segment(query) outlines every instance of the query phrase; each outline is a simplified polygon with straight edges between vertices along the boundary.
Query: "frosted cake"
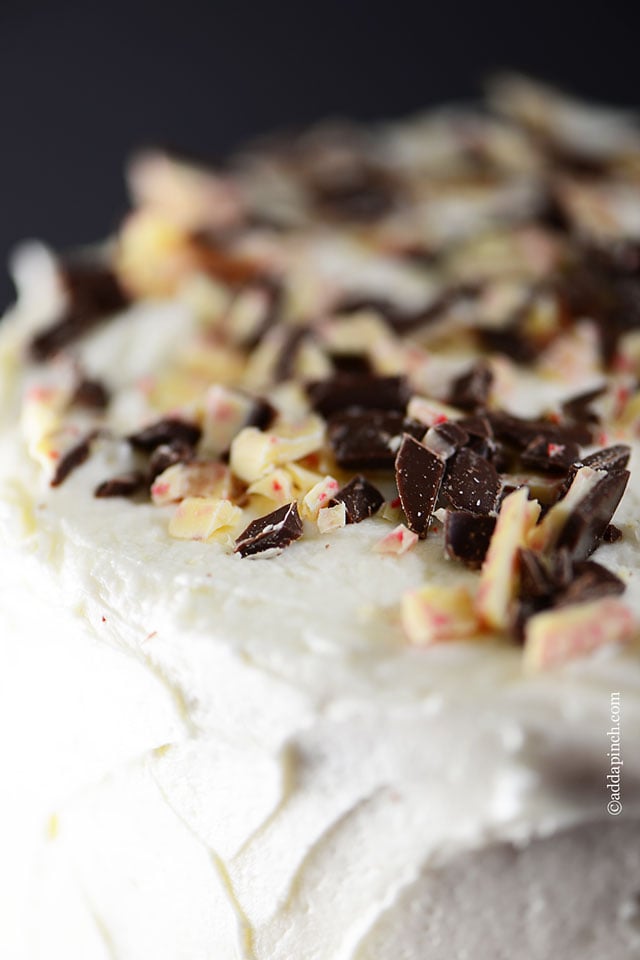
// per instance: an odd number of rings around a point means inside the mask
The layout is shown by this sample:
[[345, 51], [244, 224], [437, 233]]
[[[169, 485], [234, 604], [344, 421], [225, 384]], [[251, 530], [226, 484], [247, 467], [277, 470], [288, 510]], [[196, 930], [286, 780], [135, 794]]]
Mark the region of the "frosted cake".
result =
[[127, 168], [133, 204], [117, 235], [98, 247], [59, 256], [34, 243], [17, 251], [13, 266], [19, 297], [0, 327], [0, 535], [2, 566], [2, 706], [6, 743], [2, 833], [7, 889], [0, 938], [3, 956], [79, 960], [395, 960], [638, 957], [640, 949], [638, 562], [640, 371], [640, 130], [632, 115], [578, 103], [519, 77], [494, 82], [485, 108], [448, 108], [367, 129], [338, 123], [256, 145], [221, 170], [158, 150], [140, 153]]

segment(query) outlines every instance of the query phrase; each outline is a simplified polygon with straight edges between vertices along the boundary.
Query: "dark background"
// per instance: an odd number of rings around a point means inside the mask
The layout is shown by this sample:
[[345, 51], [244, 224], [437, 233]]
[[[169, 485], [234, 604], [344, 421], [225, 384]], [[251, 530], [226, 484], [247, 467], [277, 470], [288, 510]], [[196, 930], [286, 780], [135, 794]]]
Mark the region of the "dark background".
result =
[[[489, 0], [424, 2], [343, 0], [237, 3], [178, 0], [172, 4], [113, 0], [96, 6], [86, 0], [50, 0], [46, 3], [0, 0], [0, 263], [17, 240], [35, 236], [62, 248], [103, 237], [116, 223], [126, 204], [122, 173], [123, 160], [135, 145], [160, 142], [216, 157], [257, 133], [307, 122], [329, 114], [373, 119], [408, 112], [437, 101], [478, 97], [484, 75], [503, 67], [526, 71], [581, 94], [633, 106], [640, 101], [640, 5], [629, 0], [597, 3], [535, 0], [498, 3]], [[11, 299], [12, 289], [4, 268], [0, 273], [0, 307]]]

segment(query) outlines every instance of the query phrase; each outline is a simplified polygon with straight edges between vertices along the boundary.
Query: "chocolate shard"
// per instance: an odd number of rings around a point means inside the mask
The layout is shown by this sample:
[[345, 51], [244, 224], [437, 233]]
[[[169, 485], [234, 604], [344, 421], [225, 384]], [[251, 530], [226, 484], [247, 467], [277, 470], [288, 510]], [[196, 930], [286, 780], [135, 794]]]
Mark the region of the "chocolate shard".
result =
[[200, 427], [195, 424], [176, 418], [166, 418], [150, 425], [137, 433], [127, 437], [128, 442], [136, 449], [145, 452], [150, 453], [161, 445], [180, 443], [195, 447], [200, 440], [201, 432]]
[[69, 450], [60, 460], [58, 464], [53, 477], [50, 482], [50, 487], [56, 487], [62, 484], [73, 471], [87, 460], [91, 449], [91, 444], [96, 435], [94, 431]]
[[366, 480], [362, 475], [358, 475], [341, 488], [338, 492], [329, 502], [328, 506], [334, 506], [340, 503], [345, 503], [346, 519], [347, 524], [358, 523], [370, 517], [379, 511], [385, 499], [378, 489]]
[[584, 561], [574, 564], [574, 577], [567, 587], [557, 594], [554, 600], [554, 606], [564, 606], [576, 603], [583, 603], [595, 600], [607, 595], [621, 595], [625, 589], [625, 583], [612, 572], [595, 561]]
[[328, 437], [338, 464], [347, 469], [393, 469], [397, 452], [403, 433], [406, 432], [417, 438], [424, 434], [424, 425], [411, 420], [397, 411], [375, 410], [359, 412], [348, 410], [337, 414], [329, 420]]
[[141, 490], [145, 484], [145, 475], [139, 471], [132, 471], [111, 478], [101, 483], [94, 491], [94, 496], [98, 498], [129, 497]]
[[38, 362], [46, 361], [90, 330], [109, 315], [117, 312], [127, 306], [129, 300], [120, 285], [116, 276], [109, 268], [99, 264], [84, 262], [68, 262], [61, 267], [62, 278], [67, 290], [68, 304], [63, 315], [35, 336], [31, 341], [29, 348], [31, 357]]
[[602, 386], [592, 390], [578, 394], [570, 398], [563, 402], [561, 408], [563, 413], [567, 418], [581, 422], [599, 423], [600, 418], [592, 409], [593, 402], [603, 395], [606, 390], [606, 386]]
[[587, 466], [597, 470], [605, 470], [608, 472], [614, 472], [625, 470], [628, 465], [631, 453], [631, 449], [628, 445], [620, 444], [597, 451], [585, 457], [581, 458], [580, 466]]
[[521, 459], [523, 466], [545, 473], [560, 474], [566, 474], [580, 456], [580, 449], [577, 443], [570, 441], [560, 444], [551, 442], [542, 436], [538, 436], [529, 442], [521, 455]]
[[[470, 435], [455, 421], [446, 421], [429, 428], [423, 440], [424, 445], [432, 452], [445, 460], [452, 456], [459, 449], [469, 443]], [[419, 435], [413, 434], [418, 439]]]
[[610, 523], [607, 527], [604, 533], [603, 537], [603, 541], [610, 544], [616, 542], [622, 538], [622, 531], [615, 525]]
[[399, 376], [378, 376], [366, 374], [338, 374], [325, 380], [312, 382], [307, 389], [308, 395], [315, 410], [326, 417], [351, 407], [365, 409], [390, 410], [404, 412], [409, 399], [409, 391], [405, 379]]
[[78, 383], [71, 399], [71, 404], [89, 409], [102, 410], [108, 406], [109, 400], [109, 393], [105, 385], [100, 381], [96, 379], [83, 378]]
[[492, 461], [498, 470], [507, 469], [508, 463], [501, 463], [504, 459], [504, 448], [496, 440], [490, 423], [487, 417], [482, 415], [470, 415], [459, 419], [454, 422], [468, 433], [469, 439], [466, 445], [481, 456]]
[[487, 514], [495, 510], [501, 488], [501, 482], [494, 465], [470, 449], [462, 448], [447, 463], [446, 473], [441, 486], [441, 499], [446, 507], [456, 510], [465, 510], [479, 514]]
[[592, 440], [592, 430], [586, 426], [575, 423], [557, 423], [550, 420], [540, 419], [528, 419], [520, 418], [502, 411], [490, 411], [486, 415], [490, 422], [496, 437], [520, 450], [524, 450], [530, 442], [540, 436], [544, 437], [547, 442], [559, 444], [574, 442], [581, 446], [589, 444]]
[[169, 443], [163, 443], [154, 449], [150, 456], [148, 468], [148, 482], [152, 483], [156, 477], [169, 467], [177, 463], [185, 463], [191, 461], [195, 455], [194, 447], [190, 444], [179, 440]]
[[246, 426], [254, 426], [261, 430], [265, 430], [269, 428], [277, 416], [277, 410], [269, 401], [261, 397], [254, 397], [254, 405], [247, 421]]
[[556, 585], [548, 567], [541, 555], [529, 549], [522, 548], [518, 551], [519, 581], [519, 597], [524, 600], [536, 600], [540, 598], [549, 597], [556, 590]]
[[496, 523], [496, 518], [488, 515], [480, 515], [464, 510], [446, 512], [444, 527], [445, 549], [447, 555], [453, 559], [459, 560], [471, 569], [479, 569], [484, 561]]
[[405, 433], [395, 461], [396, 482], [402, 507], [406, 516], [409, 528], [421, 538], [426, 538], [431, 518], [436, 505], [445, 471], [445, 462], [411, 436]]
[[235, 541], [235, 551], [243, 557], [256, 555], [268, 551], [280, 551], [302, 536], [303, 526], [298, 510], [296, 502], [292, 502], [270, 513], [251, 522]]
[[329, 176], [325, 171], [322, 176], [313, 178], [309, 184], [312, 197], [320, 212], [332, 218], [360, 222], [370, 222], [378, 219], [388, 213], [395, 205], [397, 185], [386, 171], [371, 166], [363, 162], [354, 162], [343, 169], [332, 171]]
[[300, 350], [305, 340], [311, 337], [311, 331], [305, 326], [300, 324], [287, 326], [283, 325], [278, 329], [283, 331], [283, 337], [278, 354], [273, 373], [273, 379], [275, 383], [281, 383], [293, 377], [297, 358]]
[[576, 508], [569, 516], [558, 538], [557, 548], [566, 547], [575, 561], [584, 560], [593, 552], [603, 539], [606, 530], [626, 488], [630, 476], [628, 470], [610, 472], [582, 499]]
[[485, 361], [478, 361], [471, 369], [453, 381], [450, 392], [450, 402], [461, 409], [473, 411], [479, 408], [486, 408], [494, 378], [491, 368]]

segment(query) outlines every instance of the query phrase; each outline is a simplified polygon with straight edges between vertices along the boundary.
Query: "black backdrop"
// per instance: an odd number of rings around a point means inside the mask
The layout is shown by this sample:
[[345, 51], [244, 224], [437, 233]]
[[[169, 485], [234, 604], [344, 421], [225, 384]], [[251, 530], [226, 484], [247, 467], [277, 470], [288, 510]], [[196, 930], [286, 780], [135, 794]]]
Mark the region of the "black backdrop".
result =
[[[172, 4], [115, 0], [95, 5], [88, 0], [0, 0], [0, 262], [17, 240], [37, 236], [57, 246], [75, 245], [105, 235], [126, 206], [121, 162], [135, 145], [161, 142], [216, 156], [257, 133], [310, 121], [328, 114], [372, 118], [402, 113], [439, 100], [477, 96], [482, 77], [497, 67], [518, 68], [580, 93], [633, 106], [640, 101], [640, 5], [630, 0], [604, 0], [592, 6], [584, 0], [513, 0], [509, 2], [445, 0], [430, 2], [335, 0], [254, 3], [175, 0]], [[4, 269], [0, 274], [0, 301], [10, 300], [11, 288]]]

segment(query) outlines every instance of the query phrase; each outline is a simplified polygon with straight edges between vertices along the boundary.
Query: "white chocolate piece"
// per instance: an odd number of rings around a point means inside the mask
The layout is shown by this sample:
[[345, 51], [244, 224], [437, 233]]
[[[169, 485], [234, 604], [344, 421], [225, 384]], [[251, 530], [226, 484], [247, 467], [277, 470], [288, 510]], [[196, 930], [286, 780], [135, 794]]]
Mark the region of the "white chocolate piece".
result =
[[425, 398], [418, 396], [413, 396], [408, 403], [407, 412], [407, 416], [422, 423], [427, 427], [432, 427], [451, 419], [456, 419], [462, 415], [461, 411], [449, 405], [430, 399]]
[[255, 481], [248, 488], [247, 493], [262, 496], [272, 501], [279, 506], [289, 503], [295, 498], [294, 484], [291, 476], [286, 468], [278, 468]]
[[303, 517], [314, 520], [318, 518], [319, 511], [325, 508], [331, 498], [338, 492], [339, 484], [337, 480], [329, 475], [320, 480], [307, 492], [302, 501], [301, 506], [301, 513]]
[[399, 556], [404, 554], [414, 547], [417, 543], [419, 539], [418, 535], [411, 531], [403, 524], [400, 524], [378, 541], [373, 548], [376, 552], [383, 554]]
[[346, 505], [342, 502], [340, 502], [330, 507], [322, 507], [319, 511], [317, 517], [318, 528], [320, 533], [327, 533], [345, 526], [346, 524]]
[[119, 237], [119, 247], [116, 254], [115, 266], [120, 280], [133, 296], [144, 297], [163, 297], [176, 291], [185, 277], [195, 270], [196, 258], [187, 236], [179, 227], [167, 219], [150, 210], [141, 210], [129, 216], [125, 222]]
[[233, 439], [247, 423], [254, 408], [254, 402], [252, 398], [236, 390], [217, 384], [208, 389], [204, 399], [202, 423], [202, 432], [201, 449], [214, 456], [219, 456], [229, 450]]
[[517, 557], [519, 549], [526, 546], [529, 533], [536, 523], [540, 513], [540, 504], [528, 499], [528, 489], [523, 487], [508, 495], [503, 502], [482, 568], [476, 603], [476, 609], [481, 622], [493, 629], [504, 630], [508, 627], [510, 608], [515, 594], [517, 578]]
[[320, 449], [324, 439], [324, 421], [313, 414], [303, 420], [293, 424], [281, 423], [266, 433], [253, 427], [244, 428], [235, 438], [231, 446], [230, 466], [234, 474], [247, 483], [251, 483], [268, 473], [274, 467], [298, 460]]
[[528, 619], [525, 630], [524, 665], [526, 669], [535, 671], [561, 665], [575, 658], [589, 654], [597, 648], [630, 640], [635, 632], [634, 617], [629, 607], [616, 598], [605, 597], [588, 603], [578, 604], [542, 612]]
[[180, 539], [201, 540], [208, 540], [221, 531], [228, 530], [237, 526], [242, 518], [242, 510], [228, 500], [208, 497], [188, 497], [181, 502], [169, 523], [169, 534], [173, 537]]
[[196, 461], [189, 463], [178, 463], [170, 466], [156, 477], [151, 487], [151, 496], [154, 503], [161, 505], [182, 500], [188, 497], [201, 497], [229, 499], [233, 488], [233, 479], [227, 466], [217, 461]]
[[464, 586], [449, 587], [438, 585], [426, 585], [420, 588], [406, 592], [401, 599], [401, 615], [402, 625], [407, 637], [411, 643], [420, 646], [425, 646], [443, 641], [470, 638], [478, 632], [478, 622], [474, 607], [473, 598]]

